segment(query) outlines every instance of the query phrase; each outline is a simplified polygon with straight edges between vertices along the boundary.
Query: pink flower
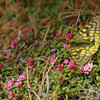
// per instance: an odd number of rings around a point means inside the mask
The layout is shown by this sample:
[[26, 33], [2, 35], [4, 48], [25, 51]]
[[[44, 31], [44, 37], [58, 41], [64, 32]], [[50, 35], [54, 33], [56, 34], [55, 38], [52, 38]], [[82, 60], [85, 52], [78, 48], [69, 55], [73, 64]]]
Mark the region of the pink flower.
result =
[[29, 59], [28, 62], [29, 65], [31, 65], [35, 62], [34, 61], [33, 59]]
[[14, 48], [18, 42], [19, 41], [15, 40], [10, 43], [11, 48]]
[[64, 44], [64, 48], [68, 49], [66, 50], [69, 51], [69, 46], [66, 44]]
[[2, 52], [0, 52], [0, 55], [2, 55]]
[[50, 60], [51, 64], [53, 64], [55, 60], [55, 56], [51, 57]]
[[15, 83], [15, 87], [21, 87], [22, 86], [22, 82], [21, 81], [17, 83]]
[[57, 64], [57, 68], [60, 68], [60, 63], [58, 66]]
[[29, 28], [29, 32], [32, 33], [33, 31], [33, 29], [31, 28]]
[[56, 68], [56, 71], [60, 71], [60, 68]]
[[20, 75], [18, 79], [17, 77], [17, 81], [24, 81], [25, 77], [24, 75]]
[[14, 97], [14, 94], [11, 92], [9, 92], [8, 98], [10, 99]]
[[22, 9], [20, 6], [18, 9], [19, 12], [23, 10]]
[[67, 64], [69, 63], [69, 60], [68, 59], [64, 59], [64, 62], [62, 63]]
[[61, 64], [61, 67], [64, 68], [64, 64]]
[[24, 36], [24, 40], [28, 39], [26, 38], [28, 37]]
[[45, 44], [44, 40], [41, 45], [42, 46], [46, 45]]
[[12, 86], [12, 85], [7, 83], [4, 85], [4, 89], [5, 88], [8, 90], [10, 90]]
[[26, 71], [23, 71], [22, 75], [25, 76], [27, 75]]
[[73, 37], [73, 33], [72, 32], [67, 35], [66, 40], [68, 41]]
[[2, 67], [2, 63], [0, 61], [0, 69]]
[[11, 54], [7, 54], [6, 59], [10, 59], [12, 55]]
[[61, 64], [57, 65], [56, 71], [59, 71], [63, 70], [64, 66], [64, 64], [59, 65]]
[[12, 77], [12, 80], [9, 80], [8, 83], [5, 84], [4, 88], [7, 88], [7, 90], [10, 90], [12, 86], [14, 83], [14, 79]]
[[44, 19], [44, 23], [47, 23], [49, 21], [46, 17], [46, 19]]
[[60, 34], [60, 32], [56, 33], [56, 36], [59, 36]]
[[46, 22], [49, 24], [52, 22], [50, 21]]
[[93, 63], [90, 64], [90, 63], [86, 64], [85, 66], [83, 65], [79, 66], [79, 68], [81, 72], [82, 73], [89, 74], [89, 71], [90, 73], [93, 67]]
[[71, 61], [70, 61], [68, 66], [70, 70], [71, 69], [73, 70], [77, 68], [77, 66], [75, 65], [73, 60]]
[[12, 84], [13, 86], [14, 82], [14, 78], [13, 78], [7, 82], [9, 83], [7, 84]]
[[29, 70], [33, 70], [34, 69], [34, 65], [30, 65], [32, 66], [29, 66]]

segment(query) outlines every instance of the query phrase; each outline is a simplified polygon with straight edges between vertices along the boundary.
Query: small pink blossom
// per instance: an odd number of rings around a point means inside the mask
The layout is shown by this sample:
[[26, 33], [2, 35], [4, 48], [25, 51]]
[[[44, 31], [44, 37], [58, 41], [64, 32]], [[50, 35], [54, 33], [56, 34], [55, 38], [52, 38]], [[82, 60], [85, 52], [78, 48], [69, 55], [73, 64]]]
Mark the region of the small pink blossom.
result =
[[14, 40], [13, 42], [12, 40], [10, 44], [11, 48], [14, 48], [18, 42], [17, 40]]
[[44, 40], [41, 45], [42, 46], [46, 45], [45, 44]]
[[51, 21], [46, 22], [49, 24], [51, 24]]
[[14, 97], [14, 93], [10, 92], [9, 93], [8, 98], [10, 99]]
[[33, 31], [33, 29], [31, 28], [29, 28], [29, 32], [32, 33]]
[[10, 59], [12, 55], [11, 54], [7, 54], [6, 59]]
[[2, 63], [0, 61], [0, 69], [2, 67]]
[[62, 69], [64, 66], [64, 64], [61, 64]]
[[59, 71], [60, 71], [60, 68], [57, 68], [54, 70]]
[[22, 82], [21, 81], [17, 83], [15, 83], [15, 87], [21, 87], [22, 86]]
[[18, 11], [21, 12], [22, 10], [21, 6], [20, 8], [19, 6]]
[[57, 68], [60, 68], [60, 63], [58, 66], [57, 64]]
[[64, 59], [64, 62], [62, 63], [67, 64], [69, 63], [69, 60], [68, 59]]
[[34, 65], [30, 65], [32, 66], [29, 66], [29, 70], [33, 70], [34, 69]]
[[25, 76], [27, 75], [26, 71], [23, 71], [22, 75]]
[[81, 72], [82, 73], [89, 74], [89, 71], [90, 73], [93, 67], [93, 63], [90, 64], [90, 63], [86, 64], [85, 66], [83, 65], [79, 66], [79, 68]]
[[64, 48], [68, 49], [66, 50], [69, 51], [69, 46], [66, 44], [64, 44]]
[[20, 75], [18, 79], [17, 77], [17, 81], [24, 81], [25, 77], [24, 75]]
[[56, 34], [57, 38], [60, 34], [60, 32], [56, 33]]
[[12, 77], [12, 80], [9, 80], [8, 83], [7, 82], [4, 86], [4, 88], [7, 88], [7, 90], [10, 90], [12, 86], [14, 83], [14, 79]]
[[60, 69], [61, 70], [63, 70], [64, 66], [64, 64], [61, 64]]
[[44, 23], [47, 23], [49, 21], [46, 17], [46, 19], [44, 19]]
[[55, 60], [55, 56], [51, 57], [50, 60], [51, 64], [53, 64]]
[[64, 64], [59, 65], [61, 64], [57, 65], [57, 68], [54, 70], [59, 71], [63, 70], [64, 66]]
[[5, 88], [8, 90], [10, 90], [12, 86], [12, 85], [7, 83], [4, 85], [4, 89]]
[[29, 65], [33, 65], [34, 61], [33, 59], [29, 59], [28, 62]]
[[70, 61], [68, 66], [70, 70], [71, 69], [73, 70], [77, 68], [77, 66], [75, 65], [73, 60], [71, 61]]
[[24, 36], [24, 40], [28, 39], [26, 38], [28, 37]]
[[14, 78], [13, 78], [7, 82], [9, 83], [7, 84], [12, 84], [13, 86], [14, 82]]
[[73, 37], [73, 33], [72, 32], [67, 35], [66, 40], [68, 41]]
[[0, 52], [0, 55], [2, 55], [2, 52]]

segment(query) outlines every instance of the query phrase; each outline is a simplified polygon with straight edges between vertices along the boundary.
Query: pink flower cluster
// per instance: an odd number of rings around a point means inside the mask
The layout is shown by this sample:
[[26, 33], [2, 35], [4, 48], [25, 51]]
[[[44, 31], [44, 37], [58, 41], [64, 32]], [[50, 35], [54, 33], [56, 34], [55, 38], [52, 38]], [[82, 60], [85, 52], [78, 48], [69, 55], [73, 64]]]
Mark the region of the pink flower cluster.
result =
[[92, 70], [93, 66], [93, 63], [90, 64], [90, 63], [86, 64], [85, 66], [83, 65], [79, 66], [79, 68], [81, 72], [81, 73], [90, 74], [88, 73]]
[[10, 45], [12, 47], [10, 48], [14, 48], [18, 42], [19, 41], [16, 40], [12, 41]]
[[57, 65], [56, 71], [59, 71], [63, 70], [64, 66], [64, 64], [59, 65], [61, 64]]
[[68, 64], [69, 63], [69, 59], [64, 59], [63, 65], [64, 64]]
[[22, 81], [24, 81], [26, 74], [25, 70], [22, 75], [19, 76], [19, 78], [17, 78], [18, 83], [15, 83], [15, 87], [22, 87]]
[[[15, 87], [20, 87], [22, 85], [21, 82], [24, 81], [26, 74], [25, 70], [22, 74], [22, 75], [19, 76], [19, 78], [17, 78], [18, 83], [15, 83]], [[10, 90], [15, 81], [14, 82], [14, 78], [11, 79], [13, 80], [9, 80], [8, 83], [7, 82], [4, 86], [4, 88], [7, 88], [7, 90]]]
[[66, 40], [68, 41], [73, 37], [73, 33], [72, 32], [67, 35]]
[[7, 90], [10, 90], [12, 86], [14, 83], [14, 78], [11, 79], [13, 80], [9, 80], [8, 83], [5, 84], [4, 88], [7, 88]]
[[0, 61], [0, 69], [2, 67], [2, 63]]
[[21, 89], [22, 85], [22, 82], [20, 81], [17, 83], [15, 83], [15, 87], [20, 87]]
[[55, 56], [51, 57], [50, 60], [51, 64], [53, 64], [55, 60]]
[[75, 66], [73, 59], [72, 61], [70, 61], [68, 65], [69, 69], [72, 69], [73, 70], [77, 68], [76, 64]]
[[66, 65], [70, 68], [69, 69], [73, 70], [77, 68], [77, 65], [75, 65], [73, 60], [71, 61], [68, 60], [70, 59], [64, 59], [64, 60], [61, 65], [59, 65], [61, 64], [57, 65], [56, 71], [60, 71], [63, 70], [65, 64]]
[[27, 74], [24, 70], [22, 74], [23, 75], [18, 76], [20, 77], [18, 78], [17, 79], [18, 82], [15, 83], [15, 87], [20, 87], [21, 89], [22, 85], [22, 81], [24, 81], [25, 77]]
[[33, 62], [34, 64], [34, 60], [33, 59], [29, 59], [28, 62], [28, 63], [30, 66], [29, 65], [29, 70], [33, 70], [35, 66], [34, 66]]
[[11, 54], [7, 54], [6, 57], [6, 59], [10, 59], [12, 55]]
[[56, 33], [56, 34], [57, 38], [60, 34], [60, 32]]
[[66, 44], [64, 44], [64, 48], [68, 49], [66, 50], [69, 51], [69, 46]]
[[56, 71], [62, 71], [64, 67], [64, 65], [68, 64], [69, 62], [69, 60], [68, 59], [64, 59], [64, 63], [63, 61], [61, 65], [59, 63], [57, 66]]
[[14, 93], [10, 92], [9, 93], [8, 98], [10, 99], [14, 97]]
[[[15, 82], [15, 87], [20, 87], [21, 89], [22, 85], [22, 81], [24, 81], [25, 77], [27, 74], [24, 70], [22, 74], [22, 75], [19, 76], [19, 78], [17, 78], [17, 80], [16, 84], [13, 77], [12, 80], [9, 80], [8, 83], [7, 82], [4, 86], [4, 88], [7, 88], [7, 91], [8, 89], [9, 91]], [[10, 99], [14, 97], [14, 93], [10, 92], [9, 93], [8, 98]]]

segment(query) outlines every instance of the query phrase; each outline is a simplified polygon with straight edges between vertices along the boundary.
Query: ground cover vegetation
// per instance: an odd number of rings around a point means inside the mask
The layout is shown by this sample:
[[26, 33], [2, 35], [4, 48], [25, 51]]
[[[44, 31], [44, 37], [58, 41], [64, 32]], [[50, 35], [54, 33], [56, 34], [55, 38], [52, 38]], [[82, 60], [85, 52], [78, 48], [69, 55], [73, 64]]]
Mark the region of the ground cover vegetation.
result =
[[[94, 16], [99, 18], [100, 14], [100, 0], [1, 0], [0, 3], [0, 100], [10, 100], [8, 99], [15, 100], [54, 100], [100, 100], [100, 51], [99, 47], [97, 51], [92, 55], [87, 63], [82, 65], [77, 65], [71, 54], [70, 49], [70, 44], [76, 34], [93, 19]], [[93, 31], [96, 35], [96, 31], [99, 26], [99, 24], [92, 23], [95, 27]], [[83, 46], [87, 47], [89, 46], [84, 44], [89, 42], [86, 41], [85, 40]], [[100, 32], [97, 37], [99, 42], [100, 36]], [[87, 55], [83, 53], [82, 57]], [[74, 48], [76, 46], [73, 46], [73, 50]], [[80, 54], [79, 56], [81, 56], [81, 52]]]

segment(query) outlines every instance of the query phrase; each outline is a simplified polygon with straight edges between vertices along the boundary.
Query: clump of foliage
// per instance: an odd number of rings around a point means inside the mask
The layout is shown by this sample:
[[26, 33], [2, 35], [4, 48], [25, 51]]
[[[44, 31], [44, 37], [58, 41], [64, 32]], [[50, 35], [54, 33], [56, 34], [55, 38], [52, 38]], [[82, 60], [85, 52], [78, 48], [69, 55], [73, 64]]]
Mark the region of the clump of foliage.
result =
[[99, 7], [100, 3], [99, 1], [82, 0], [69, 0], [71, 1], [63, 0], [37, 0], [23, 0], [19, 1], [13, 0], [1, 0], [0, 5], [1, 5], [0, 10], [1, 10], [0, 17], [0, 99], [13, 99], [34, 100], [38, 99], [45, 100], [43, 99], [50, 100], [70, 100], [70, 99], [74, 100], [83, 99], [88, 100], [91, 96], [91, 100], [95, 98], [95, 99], [100, 100], [100, 62], [99, 58], [100, 54], [100, 49], [93, 57], [93, 66], [91, 70], [88, 74], [81, 72], [79, 68], [73, 61], [69, 52], [68, 44], [68, 40], [72, 38], [79, 31], [80, 27], [82, 27], [88, 22], [90, 17], [93, 16], [93, 11], [96, 15], [100, 15]]

